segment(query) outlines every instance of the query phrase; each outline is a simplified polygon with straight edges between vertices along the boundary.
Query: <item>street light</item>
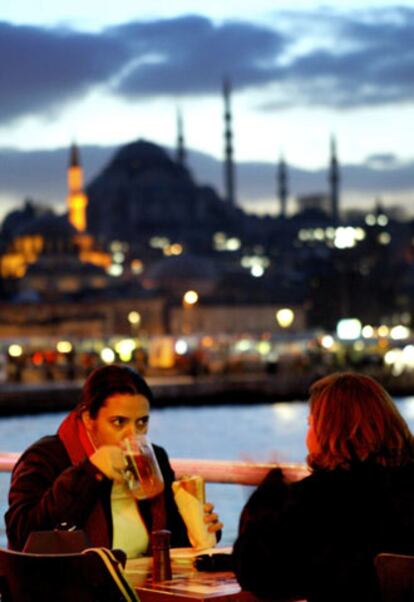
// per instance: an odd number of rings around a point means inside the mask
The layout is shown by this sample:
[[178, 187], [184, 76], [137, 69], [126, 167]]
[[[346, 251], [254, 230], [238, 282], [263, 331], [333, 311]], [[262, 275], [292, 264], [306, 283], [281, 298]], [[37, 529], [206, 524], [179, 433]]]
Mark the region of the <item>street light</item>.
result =
[[199, 298], [199, 297], [197, 292], [193, 290], [189, 290], [184, 294], [183, 298], [183, 302], [184, 306], [192, 306], [196, 304]]
[[288, 308], [283, 308], [276, 311], [275, 315], [277, 323], [278, 323], [281, 328], [289, 328], [292, 324], [294, 320], [295, 316], [294, 312], [292, 309]]
[[199, 296], [197, 292], [193, 290], [189, 290], [184, 293], [182, 301], [183, 309], [183, 334], [190, 334], [192, 327], [192, 321], [191, 312], [194, 307], [199, 300]]
[[136, 328], [138, 328], [139, 325], [141, 321], [141, 316], [139, 312], [135, 311], [130, 311], [128, 315], [128, 320], [130, 324]]

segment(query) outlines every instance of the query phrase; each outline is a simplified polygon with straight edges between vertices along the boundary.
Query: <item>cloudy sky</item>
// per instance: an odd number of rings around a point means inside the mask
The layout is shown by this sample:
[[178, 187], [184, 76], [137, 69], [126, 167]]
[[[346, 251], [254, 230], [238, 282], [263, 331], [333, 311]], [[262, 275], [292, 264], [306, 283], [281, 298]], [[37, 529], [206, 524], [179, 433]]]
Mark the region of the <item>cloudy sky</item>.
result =
[[330, 138], [334, 134], [342, 167], [342, 205], [367, 207], [379, 198], [387, 205], [403, 204], [408, 214], [414, 215], [414, 143], [412, 134], [414, 119], [414, 5], [406, 0], [393, 4], [373, 1], [287, 2], [272, 0], [208, 0], [152, 0], [143, 7], [135, 0], [37, 0], [0, 0], [0, 53], [3, 59], [0, 74], [0, 215], [27, 195], [62, 208], [66, 194], [65, 181], [67, 146], [75, 139], [81, 147], [87, 181], [95, 175], [118, 146], [142, 137], [172, 149], [175, 145], [177, 107], [182, 112], [190, 165], [197, 181], [221, 187], [223, 144], [223, 109], [221, 91], [223, 77], [230, 77], [233, 89], [232, 99], [238, 199], [250, 210], [276, 211], [274, 166], [282, 152], [290, 168], [290, 195], [325, 190]]

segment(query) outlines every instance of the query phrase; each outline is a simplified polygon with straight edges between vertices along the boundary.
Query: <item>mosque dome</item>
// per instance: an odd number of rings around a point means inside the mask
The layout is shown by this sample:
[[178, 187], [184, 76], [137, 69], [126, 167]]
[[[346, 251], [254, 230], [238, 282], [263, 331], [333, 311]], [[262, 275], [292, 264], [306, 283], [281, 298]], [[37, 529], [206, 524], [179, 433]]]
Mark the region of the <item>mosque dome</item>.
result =
[[30, 224], [35, 221], [41, 216], [47, 215], [54, 216], [52, 210], [43, 208], [35, 205], [31, 200], [26, 200], [23, 207], [13, 210], [7, 214], [2, 224], [2, 234], [7, 238], [11, 239], [18, 234]]
[[138, 169], [143, 170], [149, 167], [153, 169], [157, 167], [160, 168], [172, 167], [176, 168], [176, 166], [165, 151], [159, 146], [153, 143], [141, 139], [124, 146], [115, 154], [111, 164], [115, 167], [119, 165], [123, 166], [130, 165]]

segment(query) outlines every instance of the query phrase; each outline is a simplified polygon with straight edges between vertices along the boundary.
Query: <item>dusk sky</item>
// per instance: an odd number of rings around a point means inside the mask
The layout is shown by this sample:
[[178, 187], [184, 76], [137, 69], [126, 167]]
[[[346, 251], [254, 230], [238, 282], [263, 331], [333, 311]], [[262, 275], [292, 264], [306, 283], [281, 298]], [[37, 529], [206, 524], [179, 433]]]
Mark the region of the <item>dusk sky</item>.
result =
[[270, 0], [223, 1], [152, 0], [145, 5], [134, 0], [107, 1], [99, 0], [2, 0], [0, 7], [0, 52], [3, 60], [0, 75], [0, 215], [29, 196], [63, 209], [66, 194], [65, 175], [68, 145], [75, 139], [81, 148], [86, 181], [92, 179], [118, 146], [143, 137], [172, 150], [175, 144], [177, 107], [183, 114], [186, 146], [190, 150], [189, 165], [197, 181], [221, 187], [223, 144], [223, 107], [220, 88], [226, 75], [233, 85], [232, 101], [238, 198], [249, 210], [276, 212], [274, 166], [282, 152], [290, 168], [290, 194], [325, 191], [330, 137], [335, 135], [342, 172], [342, 207], [370, 207], [378, 197], [388, 206], [401, 204], [409, 215], [414, 215], [414, 5], [404, 0], [394, 4], [373, 1], [289, 2]]

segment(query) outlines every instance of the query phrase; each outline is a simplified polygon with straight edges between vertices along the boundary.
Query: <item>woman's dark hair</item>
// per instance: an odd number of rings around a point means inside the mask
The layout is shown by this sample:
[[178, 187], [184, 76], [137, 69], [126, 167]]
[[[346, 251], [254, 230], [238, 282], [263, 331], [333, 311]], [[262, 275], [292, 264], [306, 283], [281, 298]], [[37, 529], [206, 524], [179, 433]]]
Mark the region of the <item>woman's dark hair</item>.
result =
[[385, 466], [403, 465], [414, 460], [414, 440], [407, 424], [386, 390], [374, 379], [366, 375], [348, 372], [332, 374], [316, 381], [310, 388], [310, 412], [319, 450], [307, 456], [308, 465], [314, 469], [334, 469], [338, 467], [349, 468], [356, 462], [370, 461]]
[[153, 400], [153, 395], [146, 381], [132, 368], [114, 364], [99, 367], [89, 374], [83, 386], [80, 400], [77, 406], [77, 410], [79, 415], [85, 411], [89, 412], [91, 418], [96, 418], [98, 412], [105, 402], [107, 398], [117, 393], [125, 393], [133, 395], [138, 394], [143, 396], [151, 403]]

